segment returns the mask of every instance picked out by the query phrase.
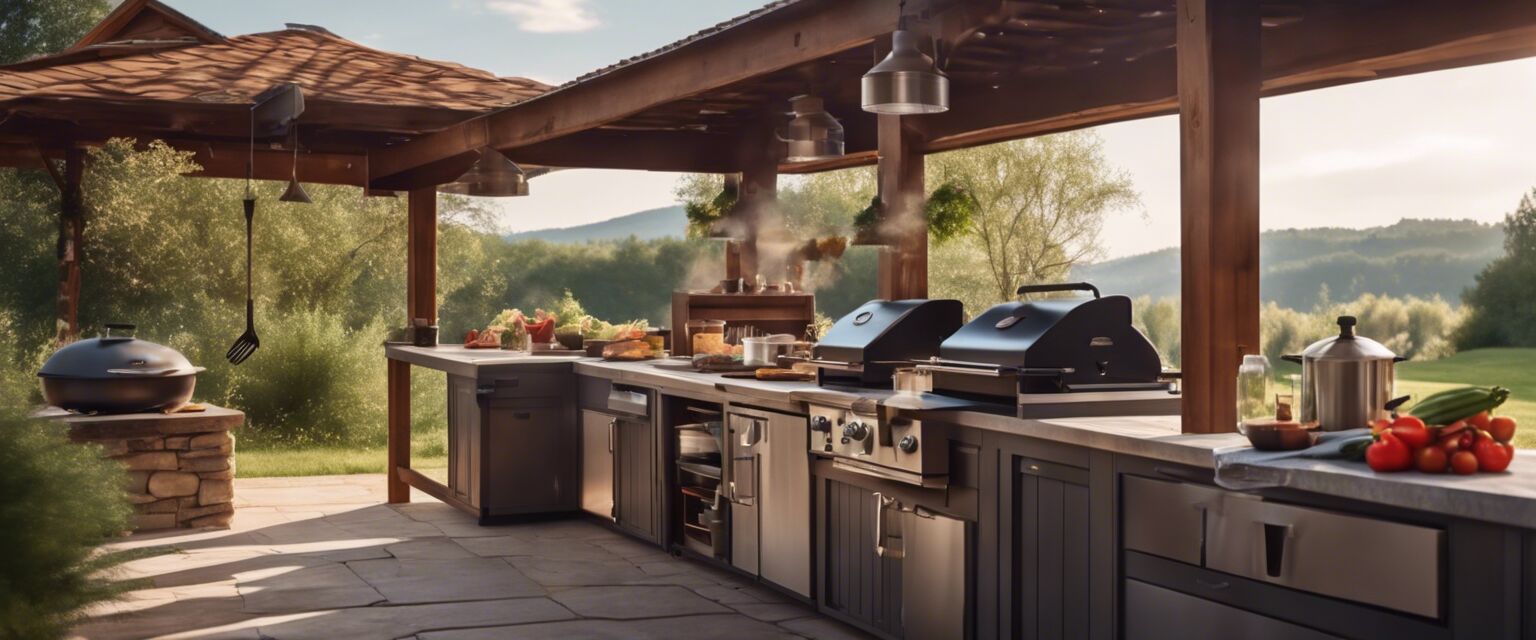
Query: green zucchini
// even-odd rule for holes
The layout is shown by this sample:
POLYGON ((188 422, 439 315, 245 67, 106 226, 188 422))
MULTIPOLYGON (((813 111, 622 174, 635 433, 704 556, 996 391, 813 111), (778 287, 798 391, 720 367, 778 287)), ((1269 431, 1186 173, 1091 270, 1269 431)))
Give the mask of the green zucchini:
POLYGON ((1427 396, 1410 409, 1410 413, 1419 418, 1429 425, 1448 425, 1484 411, 1490 411, 1504 403, 1509 398, 1509 391, 1501 387, 1464 387, 1440 392, 1427 396))

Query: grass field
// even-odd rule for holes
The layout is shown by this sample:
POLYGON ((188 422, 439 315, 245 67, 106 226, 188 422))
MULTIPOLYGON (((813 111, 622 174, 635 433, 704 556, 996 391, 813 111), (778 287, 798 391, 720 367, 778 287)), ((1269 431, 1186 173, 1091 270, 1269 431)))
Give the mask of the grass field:
MULTIPOLYGON (((385 473, 387 453, 383 446, 323 446, 297 447, 239 443, 236 447, 236 477, 265 477, 385 473)), ((436 430, 412 432, 412 468, 441 481, 446 478, 446 428, 436 430)))
POLYGON ((1467 351, 1444 359, 1419 362, 1405 362, 1397 366, 1397 389, 1399 394, 1412 394, 1415 400, 1433 392, 1453 387, 1466 385, 1489 386, 1502 386, 1511 390, 1511 398, 1494 413, 1514 417, 1520 425, 1515 440, 1517 446, 1523 448, 1536 448, 1536 349, 1498 348, 1467 351))

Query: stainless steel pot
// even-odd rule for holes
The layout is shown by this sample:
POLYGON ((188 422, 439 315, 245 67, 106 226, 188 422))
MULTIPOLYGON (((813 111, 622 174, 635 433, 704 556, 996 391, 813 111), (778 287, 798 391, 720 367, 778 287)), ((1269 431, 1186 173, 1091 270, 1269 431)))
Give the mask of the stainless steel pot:
POLYGON ((1388 417, 1393 398, 1395 363, 1404 360, 1378 342, 1355 334, 1356 317, 1342 315, 1338 319, 1339 335, 1313 343, 1299 355, 1284 355, 1283 359, 1301 364, 1300 417, 1302 423, 1317 423, 1322 430, 1331 431, 1367 427, 1372 420, 1388 417))
POLYGON ((794 336, 787 334, 776 334, 768 336, 743 338, 742 342, 743 346, 743 362, 746 366, 769 367, 777 367, 777 358, 782 355, 787 356, 792 355, 795 344, 794 336))
POLYGON ((122 413, 174 409, 189 402, 195 388, 196 375, 205 369, 193 366, 180 352, 162 345, 136 339, 131 336, 134 326, 125 324, 108 324, 103 337, 77 341, 58 350, 47 360, 39 372, 44 397, 48 404, 79 412, 122 413), (114 330, 126 332, 131 335, 111 335, 114 330))

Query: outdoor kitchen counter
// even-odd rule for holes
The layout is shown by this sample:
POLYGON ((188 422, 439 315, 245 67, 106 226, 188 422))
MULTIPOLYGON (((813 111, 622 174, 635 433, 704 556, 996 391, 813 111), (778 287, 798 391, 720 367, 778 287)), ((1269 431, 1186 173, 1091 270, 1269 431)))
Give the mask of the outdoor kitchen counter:
MULTIPOLYGON (((1242 467, 1242 479, 1257 486, 1272 486, 1536 530, 1536 452, 1518 451, 1509 473, 1466 476, 1421 474, 1416 472, 1377 475, 1362 464, 1332 460, 1288 459, 1242 467)), ((389 357, 440 370, 474 373, 478 368, 570 364, 576 373, 669 392, 708 397, 726 396, 737 402, 782 405, 810 402, 845 407, 863 395, 892 393, 876 391, 858 394, 820 387, 811 382, 778 382, 725 378, 720 375, 663 369, 650 362, 608 362, 586 357, 518 355, 496 350, 482 351, 451 347, 424 348, 389 345, 389 357)), ((1178 416, 1136 416, 1037 420, 966 410, 926 411, 924 419, 1056 442, 1198 468, 1214 468, 1220 455, 1246 449, 1246 438, 1237 434, 1182 434, 1178 416)))

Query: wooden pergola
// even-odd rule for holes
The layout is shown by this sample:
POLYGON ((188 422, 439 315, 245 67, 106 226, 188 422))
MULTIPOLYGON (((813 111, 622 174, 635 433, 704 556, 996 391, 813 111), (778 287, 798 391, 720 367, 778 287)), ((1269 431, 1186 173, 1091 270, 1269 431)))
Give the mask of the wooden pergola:
MULTIPOLYGON (((896 0, 781 0, 667 46, 598 70, 535 98, 391 149, 374 159, 373 177, 411 176, 432 163, 484 146, 496 147, 520 163, 736 174, 742 186, 738 214, 755 215, 761 200, 774 198, 776 175, 876 164, 884 216, 898 222, 920 217, 924 154, 1153 116, 1179 113, 1181 189, 1183 431, 1191 433, 1231 431, 1235 423, 1235 371, 1242 355, 1259 351, 1259 101, 1262 97, 1536 55, 1536 3, 1522 0, 913 0, 906 4, 913 28, 933 38, 930 51, 952 80, 950 111, 924 116, 877 116, 860 111, 860 76, 888 50, 898 16, 896 0), (784 122, 789 98, 801 93, 820 96, 846 129, 847 154, 834 160, 797 164, 781 162, 773 131, 784 122)), ((927 238, 916 232, 881 249, 878 295, 889 299, 927 296, 927 238)), ((409 458, 409 365, 391 361, 391 422, 391 500, 408 500, 409 458)), ((422 292, 436 279, 429 262, 419 261, 409 277, 422 292)), ((431 296, 412 296, 412 317, 435 317, 431 296)))
MULTIPOLYGON (((950 111, 926 116, 876 116, 859 110, 859 77, 887 50, 897 19, 897 0, 783 0, 556 87, 370 50, 310 26, 226 39, 152 0, 128 0, 85 40, 64 54, 0 69, 0 162, 20 167, 62 157, 61 304, 78 274, 80 147, 118 136, 161 139, 196 152, 207 176, 244 177, 245 110, 252 96, 281 80, 303 84, 310 107, 298 124, 305 149, 298 170, 303 180, 410 191, 408 317, 436 320, 436 186, 461 174, 488 145, 527 165, 723 173, 740 179, 739 215, 756 215, 775 196, 777 175, 877 164, 884 217, 895 223, 916 220, 923 193, 923 157, 929 153, 1164 114, 1180 114, 1184 432, 1228 431, 1234 423, 1235 369, 1241 355, 1259 349, 1259 100, 1266 96, 1536 55, 1536 2, 1518 0, 908 0, 908 18, 952 80, 950 111), (784 164, 773 132, 783 124, 790 96, 819 95, 847 130, 847 155, 814 163, 784 164), (95 70, 95 81, 75 81, 75 75, 95 70)), ((409 468, 409 364, 389 361, 390 500, 406 501, 410 484, 434 485, 409 468)), ((888 299, 926 296, 927 238, 915 232, 881 250, 879 293, 888 299)), ((286 179, 289 151, 282 146, 259 154, 256 177, 286 179)))
POLYGON ((87 208, 79 188, 86 169, 84 150, 113 138, 161 141, 194 154, 202 177, 244 178, 251 139, 251 106, 257 97, 278 84, 298 84, 305 98, 306 111, 293 123, 258 123, 253 171, 255 179, 287 180, 294 170, 293 144, 299 145, 297 174, 303 182, 365 186, 373 189, 410 191, 411 210, 421 216, 435 215, 435 186, 458 178, 479 156, 464 152, 391 179, 371 179, 370 160, 385 150, 543 93, 549 86, 522 78, 502 78, 457 64, 380 51, 346 40, 320 27, 293 24, 280 31, 226 37, 156 0, 126 0, 70 49, 61 53, 0 67, 0 166, 48 168, 61 190, 59 258, 58 336, 63 342, 77 337, 81 255, 86 246, 87 208))

